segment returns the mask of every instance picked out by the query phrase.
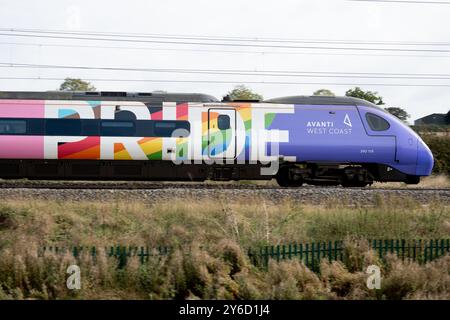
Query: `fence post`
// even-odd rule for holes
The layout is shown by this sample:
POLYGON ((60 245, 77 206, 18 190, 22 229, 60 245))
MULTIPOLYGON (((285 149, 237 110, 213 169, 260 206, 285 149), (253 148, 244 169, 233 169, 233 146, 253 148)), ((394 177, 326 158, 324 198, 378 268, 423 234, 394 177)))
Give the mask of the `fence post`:
POLYGON ((439 252, 439 240, 437 239, 435 239, 435 258, 436 258, 440 257, 439 252))
POLYGON ((332 255, 332 243, 330 240, 328 243, 328 258, 330 263, 331 263, 332 255))
POLYGON ((385 240, 384 247, 384 255, 387 255, 389 251, 389 242, 386 238, 385 240))
POLYGON ((322 253, 321 258, 325 258, 327 255, 327 246, 325 240, 322 245, 322 253))
POLYGON ((127 252, 126 247, 122 247, 122 249, 119 245, 118 248, 117 246, 118 252, 116 252, 118 256, 119 261, 118 266, 119 269, 123 269, 126 266, 127 262, 127 252))
POLYGON ((308 268, 310 267, 309 260, 309 245, 307 242, 305 245, 305 256, 306 260, 305 258, 306 263, 305 264, 308 268))
POLYGON ((318 242, 316 246, 317 252, 316 256, 317 256, 316 270, 319 270, 321 258, 322 249, 321 242, 318 242))
POLYGON ((299 244, 299 258, 302 263, 306 265, 304 262, 303 257, 303 244, 299 244))
POLYGON ((91 255, 94 262, 97 262, 97 251, 95 246, 94 245, 91 249, 91 255))
POLYGON ((265 250, 263 264, 264 262, 265 268, 268 268, 269 260, 269 250, 268 246, 265 246, 265 250))
POLYGON ((407 242, 405 239, 402 239, 402 246, 403 254, 403 258, 404 260, 405 256, 409 258, 410 256, 410 240, 409 238, 407 242), (407 253, 406 251, 407 249, 407 253))
POLYGON ((338 242, 336 239, 334 242, 334 260, 337 261, 338 246, 338 242))
POLYGON ((418 241, 418 245, 417 249, 418 249, 417 255, 417 259, 422 263, 424 262, 424 254, 422 246, 422 239, 419 239, 418 241))
POLYGON ((141 265, 145 264, 144 263, 144 247, 141 246, 140 249, 139 257, 141 265))
POLYGON ((435 244, 433 239, 430 239, 430 249, 431 247, 430 254, 430 262, 434 259, 436 258, 436 255, 435 252, 436 254, 435 250, 436 252, 435 244), (433 251, 434 249, 434 253, 433 251))
POLYGON ((77 258, 79 254, 78 249, 77 245, 76 247, 75 245, 72 249, 72 253, 73 257, 77 258))
POLYGON ((264 266, 263 263, 263 247, 260 247, 259 250, 258 254, 255 254, 254 259, 255 265, 260 266, 264 266))
POLYGON ((382 241, 380 238, 379 242, 379 246, 378 248, 379 254, 379 258, 382 259, 383 255, 383 248, 382 241))
POLYGON ((429 239, 429 244, 430 248, 429 253, 430 254, 429 261, 432 261, 433 259, 433 240, 431 239, 429 239))
POLYGON ((439 256, 439 243, 437 239, 433 240, 431 241, 433 241, 434 249, 434 259, 438 258, 439 256))
POLYGON ((315 271, 315 242, 312 242, 311 245, 311 270, 315 271))

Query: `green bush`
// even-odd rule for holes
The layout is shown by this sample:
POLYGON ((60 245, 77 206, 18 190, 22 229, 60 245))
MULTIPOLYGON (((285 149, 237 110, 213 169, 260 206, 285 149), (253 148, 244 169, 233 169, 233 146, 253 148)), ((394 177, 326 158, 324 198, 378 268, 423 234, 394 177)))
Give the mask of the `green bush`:
POLYGON ((439 136, 430 134, 426 134, 422 136, 425 143, 428 145, 432 152, 435 160, 433 171, 434 174, 443 174, 450 175, 450 136, 439 136))

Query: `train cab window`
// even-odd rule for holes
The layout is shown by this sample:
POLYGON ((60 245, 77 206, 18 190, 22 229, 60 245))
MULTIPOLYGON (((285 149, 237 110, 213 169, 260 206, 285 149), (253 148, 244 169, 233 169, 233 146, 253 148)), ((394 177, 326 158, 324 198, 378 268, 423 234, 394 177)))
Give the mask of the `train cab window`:
POLYGON ((134 136, 135 134, 135 127, 133 122, 131 121, 102 121, 101 124, 101 135, 106 136, 134 136))
POLYGON ((165 120, 161 121, 154 121, 154 136, 159 137, 180 137, 180 138, 189 136, 190 129, 190 125, 188 121, 174 121, 165 120))
POLYGON ((373 131, 384 131, 389 129, 390 127, 390 125, 388 121, 377 115, 370 113, 366 113, 366 119, 370 127, 373 131))
POLYGON ((222 114, 218 116, 218 129, 221 130, 226 130, 230 128, 230 117, 227 115, 222 114))
POLYGON ((0 134, 5 134, 3 135, 12 134, 10 135, 17 134, 25 134, 26 132, 27 125, 26 124, 26 120, 1 120, 0 118, 0 134))
POLYGON ((52 136, 58 135, 63 136, 81 136, 81 121, 78 119, 45 119, 45 134, 52 136))

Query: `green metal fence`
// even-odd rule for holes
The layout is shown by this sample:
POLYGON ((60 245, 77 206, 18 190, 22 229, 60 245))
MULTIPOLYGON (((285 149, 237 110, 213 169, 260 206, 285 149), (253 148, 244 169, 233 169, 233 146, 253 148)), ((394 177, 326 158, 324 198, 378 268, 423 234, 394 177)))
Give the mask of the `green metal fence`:
MULTIPOLYGON (((320 262, 323 258, 329 261, 345 261, 346 257, 345 245, 345 241, 330 241, 328 242, 317 242, 270 246, 265 246, 255 251, 249 249, 249 257, 255 265, 267 267, 271 259, 276 261, 297 259, 309 268, 315 271, 319 269, 320 262)), ((391 239, 389 240, 369 240, 368 245, 383 261, 387 253, 395 254, 403 260, 407 259, 421 263, 426 263, 432 260, 440 257, 450 252, 450 239, 420 240, 391 239)))
MULTIPOLYGON (((141 246, 112 246, 103 248, 105 254, 109 257, 115 257, 118 261, 118 267, 122 268, 126 266, 128 259, 137 257, 142 265, 145 263, 152 257, 161 257, 167 255, 171 252, 172 248, 164 246, 160 246, 156 248, 153 248, 141 246)), ((41 256, 47 253, 62 254, 70 253, 76 258, 80 258, 82 254, 87 254, 95 260, 99 253, 100 249, 94 246, 89 247, 85 246, 75 246, 70 248, 54 246, 45 246, 39 253, 41 256)))
MULTIPOLYGON (((267 268, 270 260, 280 261, 285 260, 298 260, 313 271, 318 271, 321 259, 326 259, 329 261, 345 261, 346 258, 345 241, 329 241, 327 242, 295 243, 284 245, 265 246, 255 249, 249 249, 247 253, 252 263, 258 266, 267 268)), ((394 239, 384 240, 368 240, 369 247, 383 260, 388 253, 395 254, 403 260, 407 259, 415 261, 419 263, 425 263, 442 256, 450 252, 450 239, 422 240, 416 240, 394 239)), ((174 248, 163 246, 155 248, 140 246, 112 246, 103 248, 107 256, 117 258, 119 268, 123 268, 127 263, 128 259, 133 258, 138 258, 141 264, 145 263, 152 257, 159 257, 166 256, 173 252, 174 248)), ((69 249, 53 246, 43 247, 40 254, 44 255, 48 252, 57 254, 70 252, 75 257, 79 257, 83 254, 88 254, 95 260, 100 252, 97 247, 73 247, 69 249)))

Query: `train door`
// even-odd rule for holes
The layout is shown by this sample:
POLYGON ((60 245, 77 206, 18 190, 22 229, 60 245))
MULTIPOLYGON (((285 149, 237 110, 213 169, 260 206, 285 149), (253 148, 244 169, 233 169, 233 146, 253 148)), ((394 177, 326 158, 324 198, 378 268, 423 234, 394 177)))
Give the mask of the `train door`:
POLYGON ((387 164, 396 162, 397 146, 396 136, 394 131, 389 122, 383 117, 383 113, 371 107, 358 106, 358 110, 364 125, 367 135, 368 150, 374 154, 376 162, 387 164))
POLYGON ((363 118, 369 135, 373 137, 383 137, 386 139, 390 138, 392 142, 393 146, 389 145, 389 149, 394 149, 395 153, 391 156, 392 160, 390 161, 396 169, 409 174, 414 174, 417 162, 417 135, 400 120, 389 114, 366 107, 358 107, 363 118))
POLYGON ((234 159, 236 156, 236 113, 235 109, 215 108, 210 108, 208 111, 208 156, 212 159, 234 159))

